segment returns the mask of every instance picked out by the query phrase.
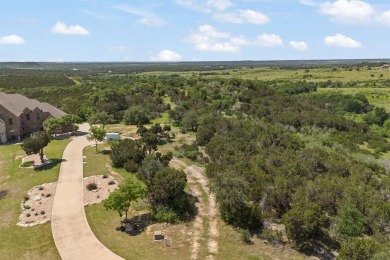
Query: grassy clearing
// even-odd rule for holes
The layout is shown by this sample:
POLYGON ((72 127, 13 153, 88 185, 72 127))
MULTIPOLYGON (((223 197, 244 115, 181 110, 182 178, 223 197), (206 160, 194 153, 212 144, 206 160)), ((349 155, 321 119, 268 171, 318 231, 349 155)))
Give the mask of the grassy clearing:
POLYGON ((158 123, 159 124, 170 124, 169 114, 166 112, 165 112, 161 114, 161 117, 151 120, 152 123, 154 124, 158 123))
POLYGON ((267 259, 290 259, 294 260, 303 259, 307 259, 307 257, 303 255, 292 249, 287 245, 272 246, 263 239, 259 239, 257 234, 252 235, 252 244, 244 244, 241 238, 240 230, 235 229, 221 221, 218 221, 218 228, 220 232, 218 239, 219 247, 220 249, 216 259, 260 259, 258 260, 267 259))
POLYGON ((278 79, 282 80, 295 81, 303 80, 321 82, 329 80, 334 81, 348 82, 352 81, 371 82, 376 82, 379 84, 385 80, 390 78, 390 70, 379 67, 375 67, 370 69, 366 67, 362 67, 358 69, 354 66, 351 71, 350 68, 338 68, 334 67, 310 68, 311 69, 296 68, 287 69, 268 67, 261 67, 259 68, 248 68, 224 70, 219 70, 207 71, 207 75, 203 74, 206 72, 146 72, 142 75, 165 75, 178 74, 184 77, 190 77, 199 76, 207 78, 213 78, 217 77, 222 78, 236 78, 260 80, 273 80, 278 79))
POLYGON ((376 106, 385 108, 388 111, 390 111, 390 88, 319 88, 318 91, 321 92, 334 92, 344 94, 354 95, 355 94, 362 94, 367 97, 368 101, 372 104, 376 106))
POLYGON ((39 225, 32 227, 22 227, 16 226, 20 213, 20 202, 29 189, 40 184, 57 181, 60 167, 59 163, 64 149, 71 140, 53 140, 45 149, 45 153, 49 159, 55 159, 58 164, 48 167, 44 170, 36 171, 32 169, 22 169, 18 167, 21 163, 21 158, 25 156, 24 152, 19 145, 6 145, 0 146, 0 192, 3 191, 5 195, 0 198, 0 210, 1 214, 0 221, 0 258, 9 259, 58 259, 60 258, 52 237, 50 223, 39 225))
POLYGON ((84 177, 87 177, 95 175, 101 175, 108 174, 110 173, 106 166, 107 164, 111 162, 111 161, 108 155, 104 153, 104 149, 110 145, 104 144, 99 144, 98 147, 99 152, 96 152, 95 147, 88 147, 84 149, 84 153, 83 153, 86 158, 83 161, 88 163, 84 164, 84 169, 83 173, 84 177))

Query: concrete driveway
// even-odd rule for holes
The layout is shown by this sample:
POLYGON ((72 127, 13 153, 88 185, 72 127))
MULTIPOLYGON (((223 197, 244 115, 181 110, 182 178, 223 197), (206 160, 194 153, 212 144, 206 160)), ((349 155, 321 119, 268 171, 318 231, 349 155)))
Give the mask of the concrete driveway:
MULTIPOLYGON (((122 259, 104 246, 95 236, 92 232, 89 226, 85 215, 83 203, 83 148, 94 143, 88 141, 85 135, 74 138, 64 150, 63 157, 63 161, 61 165, 52 212, 52 230, 54 241, 62 259, 71 259, 73 260, 80 259, 84 260, 89 259, 122 259)), ((80 126, 80 132, 88 132, 89 128, 88 124, 84 124, 80 126)))

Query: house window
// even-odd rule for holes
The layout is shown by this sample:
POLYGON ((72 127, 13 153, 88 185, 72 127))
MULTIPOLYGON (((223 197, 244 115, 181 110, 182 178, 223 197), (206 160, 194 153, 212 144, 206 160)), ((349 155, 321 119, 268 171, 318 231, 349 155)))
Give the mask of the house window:
POLYGON ((40 114, 38 113, 36 117, 37 120, 40 120, 40 114))
POLYGON ((29 120, 30 120, 30 114, 26 114, 26 119, 29 120))
POLYGON ((9 118, 8 121, 9 125, 13 125, 13 121, 12 118, 9 118))

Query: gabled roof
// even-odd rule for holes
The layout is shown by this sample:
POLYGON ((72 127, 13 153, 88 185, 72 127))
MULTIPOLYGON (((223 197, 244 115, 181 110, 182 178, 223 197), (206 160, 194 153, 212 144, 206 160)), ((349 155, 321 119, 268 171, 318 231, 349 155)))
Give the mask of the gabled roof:
POLYGON ((18 94, 7 94, 0 91, 0 103, 3 107, 16 116, 20 116, 26 108, 33 110, 37 108, 41 109, 44 112, 49 112, 53 117, 57 118, 66 115, 66 113, 51 105, 47 103, 42 103, 34 99, 30 99, 22 95, 18 94))

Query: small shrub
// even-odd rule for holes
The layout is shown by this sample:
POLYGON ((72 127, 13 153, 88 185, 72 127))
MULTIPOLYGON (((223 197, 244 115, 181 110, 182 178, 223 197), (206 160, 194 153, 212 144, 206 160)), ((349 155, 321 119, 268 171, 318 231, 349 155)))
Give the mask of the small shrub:
POLYGON ((91 191, 94 190, 98 189, 98 188, 97 184, 92 182, 92 183, 87 184, 87 190, 91 191))
POLYGON ((132 173, 137 172, 138 168, 138 164, 136 163, 132 160, 127 160, 129 161, 125 162, 123 166, 126 171, 132 173))
POLYGON ((44 187, 40 186, 38 189, 41 191, 42 190, 44 190, 44 187))
POLYGON ((39 214, 44 215, 45 213, 45 211, 43 210, 39 212, 41 213, 39 214))
POLYGON ((19 166, 22 167, 29 167, 33 166, 34 162, 35 161, 26 161, 28 162, 24 162, 19 166))
POLYGON ((33 207, 31 210, 32 212, 36 210, 34 209, 33 207))
POLYGON ((46 193, 46 197, 50 197, 51 195, 49 192, 47 195, 46 193))
POLYGON ((28 213, 27 212, 26 217, 30 217, 31 215, 32 214, 28 213))
POLYGON ((28 209, 32 208, 28 205, 24 205, 24 207, 23 205, 24 209, 28 209))
POLYGON ((40 195, 43 197, 45 197, 45 194, 43 193, 40 195))
POLYGON ((164 223, 164 222, 171 223, 175 223, 180 221, 180 219, 178 215, 172 209, 164 207, 159 207, 161 208, 158 208, 156 213, 153 216, 153 217, 157 222, 164 223))
POLYGON ((108 185, 114 185, 116 182, 113 180, 112 180, 108 182, 108 185))
POLYGON ((104 179, 108 178, 108 176, 109 175, 105 174, 101 177, 104 179))
POLYGON ((40 214, 37 212, 35 212, 34 215, 37 216, 40 214))
POLYGON ((252 243, 251 236, 250 232, 246 229, 244 230, 242 230, 241 233, 241 237, 242 241, 246 244, 250 244, 252 243))
POLYGON ((29 200, 30 199, 29 195, 25 195, 24 198, 24 200, 25 202, 29 200))

